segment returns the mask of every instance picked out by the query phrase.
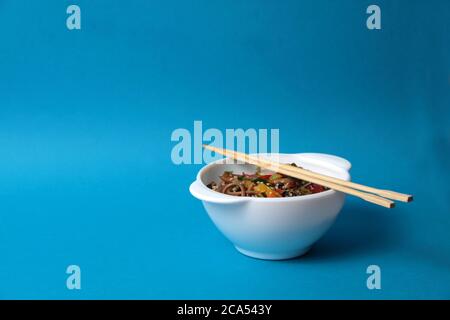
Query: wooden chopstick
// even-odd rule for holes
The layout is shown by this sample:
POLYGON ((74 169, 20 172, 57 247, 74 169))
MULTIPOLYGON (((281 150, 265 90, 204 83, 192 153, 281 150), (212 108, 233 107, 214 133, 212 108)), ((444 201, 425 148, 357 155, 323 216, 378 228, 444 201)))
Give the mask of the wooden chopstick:
MULTIPOLYGON (((359 190, 375 194, 388 199, 396 200, 404 202, 410 202, 413 200, 413 196, 388 190, 384 190, 371 187, 329 176, 321 174, 308 170, 290 165, 280 163, 279 166, 284 169, 300 173, 301 174, 309 176, 334 183, 340 185, 359 190)), ((217 152, 222 149, 211 146, 206 146, 204 147, 217 152)), ((258 158, 259 161, 270 162, 270 160, 259 157, 258 158)), ((247 155, 240 152, 232 151, 243 156, 243 155, 247 155)), ((251 154, 247 156, 252 157, 251 154)))
POLYGON ((403 202, 410 202, 413 200, 413 196, 411 195, 395 192, 396 191, 378 189, 373 187, 362 185, 354 182, 348 181, 343 180, 335 177, 327 176, 308 170, 296 167, 289 165, 282 164, 282 167, 288 170, 291 170, 295 172, 301 172, 308 176, 320 178, 341 185, 349 187, 355 189, 375 194, 386 198, 403 202))
MULTIPOLYGON (((204 145, 205 148, 218 153, 232 158, 241 161, 261 167, 269 170, 314 183, 327 187, 331 189, 355 196, 367 201, 384 207, 391 208, 395 206, 394 202, 376 195, 356 190, 349 187, 315 177, 309 176, 305 174, 291 170, 282 167, 282 164, 266 160, 261 160, 258 156, 258 158, 243 153, 239 153, 231 150, 217 148, 208 145, 204 145)), ((323 176, 327 178, 329 176, 323 176)))

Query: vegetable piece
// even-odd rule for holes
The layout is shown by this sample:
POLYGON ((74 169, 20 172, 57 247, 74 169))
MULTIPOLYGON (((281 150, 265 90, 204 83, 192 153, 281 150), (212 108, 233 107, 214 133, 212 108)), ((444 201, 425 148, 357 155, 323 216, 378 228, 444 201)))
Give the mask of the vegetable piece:
POLYGON ((277 197, 281 197, 281 194, 280 194, 276 191, 272 189, 268 186, 262 183, 260 183, 253 189, 260 194, 265 193, 267 197, 272 198, 277 197))
POLYGON ((271 175, 269 179, 271 182, 272 182, 279 179, 283 178, 284 177, 280 174, 276 173, 272 175, 271 175))
POLYGON ((312 183, 306 187, 307 189, 311 191, 312 194, 317 193, 325 191, 325 188, 323 186, 316 184, 312 183))

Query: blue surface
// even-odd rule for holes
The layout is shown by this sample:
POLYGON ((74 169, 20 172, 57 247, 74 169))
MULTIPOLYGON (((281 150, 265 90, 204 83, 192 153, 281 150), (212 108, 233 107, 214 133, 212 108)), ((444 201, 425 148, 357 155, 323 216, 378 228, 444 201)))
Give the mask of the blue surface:
POLYGON ((365 25, 368 1, 263 1, 259 0, 231 1, 74 1, 82 9, 82 31, 67 31, 65 24, 68 1, 0 0, 0 298, 153 298, 272 298, 276 299, 333 298, 377 299, 382 298, 450 298, 450 185, 450 1, 377 0, 382 10, 382 31, 369 31, 365 25), (389 210, 349 198, 336 224, 308 255, 300 259, 281 262, 260 261, 241 256, 213 226, 200 204, 187 191, 201 165, 174 166, 170 159, 172 131, 177 128, 192 128, 194 120, 202 120, 205 128, 279 128, 281 152, 321 152, 341 155, 353 162, 352 178, 364 183, 415 194, 415 202, 389 210), (66 289, 66 267, 72 263, 82 267, 82 290, 66 289), (366 268, 373 263, 382 268, 382 291, 366 289, 366 268))

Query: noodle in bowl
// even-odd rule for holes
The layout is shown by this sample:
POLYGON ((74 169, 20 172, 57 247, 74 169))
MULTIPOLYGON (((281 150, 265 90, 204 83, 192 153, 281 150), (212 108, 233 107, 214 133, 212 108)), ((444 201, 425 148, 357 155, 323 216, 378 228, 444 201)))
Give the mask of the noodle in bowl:
MULTIPOLYGON (((192 195, 202 201, 209 216, 217 227, 233 244, 239 252, 255 258, 273 260, 290 259, 306 253, 317 240, 321 238, 334 222, 344 203, 345 197, 343 193, 332 190, 327 190, 317 193, 291 197, 264 198, 256 197, 244 197, 225 194, 212 190, 207 186, 213 181, 220 184, 220 177, 226 170, 238 173, 247 172, 255 172, 256 167, 249 164, 228 164, 225 158, 204 166, 199 172, 196 180, 190 185, 190 191, 192 195)), ((264 155, 270 160, 274 160, 284 163, 294 163, 306 169, 345 180, 349 181, 351 164, 345 159, 331 155, 312 153, 300 154, 271 154, 264 155)))

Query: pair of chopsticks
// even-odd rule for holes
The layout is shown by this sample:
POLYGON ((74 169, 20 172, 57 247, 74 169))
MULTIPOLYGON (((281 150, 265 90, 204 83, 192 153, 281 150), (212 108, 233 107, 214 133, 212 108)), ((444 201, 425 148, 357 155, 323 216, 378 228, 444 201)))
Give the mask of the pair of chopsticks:
POLYGON ((204 148, 234 159, 240 161, 254 165, 292 177, 327 187, 334 190, 358 197, 364 200, 384 207, 391 208, 395 206, 394 200, 405 202, 409 202, 413 200, 413 196, 388 190, 383 190, 336 178, 321 174, 315 172, 290 165, 280 163, 268 160, 258 156, 249 155, 244 153, 219 148, 208 145, 203 145, 204 148))

